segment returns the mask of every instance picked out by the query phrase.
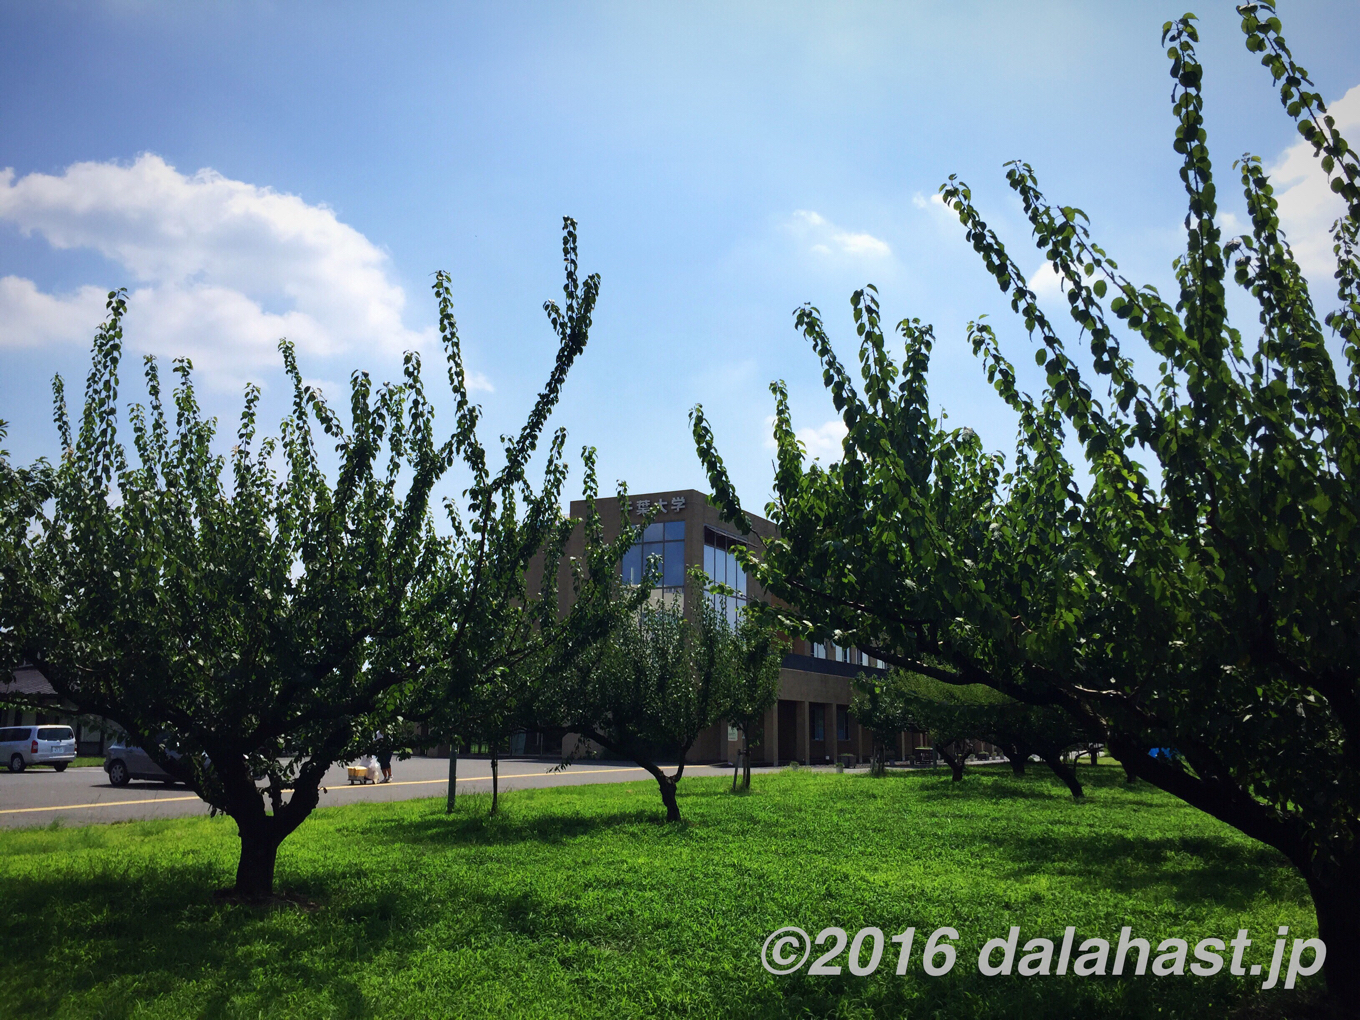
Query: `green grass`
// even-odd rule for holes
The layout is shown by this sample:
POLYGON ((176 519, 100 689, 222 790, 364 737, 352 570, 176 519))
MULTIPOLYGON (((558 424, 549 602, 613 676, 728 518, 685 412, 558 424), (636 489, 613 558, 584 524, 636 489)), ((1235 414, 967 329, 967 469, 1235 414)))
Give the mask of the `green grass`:
POLYGON ((60 829, 0 830, 1 999, 5 1015, 29 1017, 842 1017, 1214 1017, 1227 1015, 1261 978, 983 978, 974 967, 981 942, 1020 924, 1023 937, 1060 938, 1064 925, 1076 924, 1079 937, 1114 937, 1125 923, 1145 938, 1226 936, 1251 928, 1258 959, 1268 958, 1277 924, 1313 936, 1316 926, 1305 887, 1280 856, 1146 786, 1125 789, 1118 768, 1086 766, 1089 799, 1078 804, 1038 766, 1018 781, 1004 769, 977 768, 957 786, 944 771, 890 775, 789 773, 757 775, 752 796, 731 796, 724 780, 686 779, 681 786, 682 825, 666 826, 651 782, 512 792, 497 819, 486 819, 487 797, 463 795, 452 819, 437 799, 318 810, 280 851, 278 885, 318 903, 315 912, 215 904, 210 891, 230 883, 238 844, 231 820, 199 818, 60 829), (895 946, 872 977, 773 977, 757 961, 765 935, 790 923, 816 934, 823 926, 917 928, 917 954, 906 977, 894 975, 895 946), (932 929, 947 924, 960 930, 959 963, 946 978, 924 977, 918 949, 932 929))
MULTIPOLYGON (((105 759, 102 757, 78 756, 73 762, 69 763, 69 767, 102 767, 105 759)), ((51 769, 52 766, 45 764, 31 764, 25 767, 28 769, 51 769)))

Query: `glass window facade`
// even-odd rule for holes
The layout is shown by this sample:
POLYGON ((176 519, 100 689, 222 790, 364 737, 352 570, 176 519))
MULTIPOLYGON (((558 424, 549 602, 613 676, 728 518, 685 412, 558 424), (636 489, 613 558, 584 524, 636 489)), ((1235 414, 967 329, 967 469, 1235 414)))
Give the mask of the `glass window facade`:
POLYGON ((857 649, 846 648, 833 643, 813 643, 813 654, 814 658, 828 659, 833 661, 851 663, 857 663, 861 660, 857 649))
POLYGON ((836 705, 836 713, 837 741, 848 741, 850 737, 848 706, 844 705, 836 705))
POLYGON ((825 705, 814 703, 809 705, 810 716, 809 720, 811 733, 810 740, 821 741, 825 739, 825 705))
POLYGON ((811 648, 813 657, 881 669, 888 667, 882 660, 861 653, 859 649, 842 647, 833 643, 812 643, 811 648))
POLYGON ((654 522, 645 529, 641 541, 633 546, 624 556, 621 565, 622 578, 626 584, 640 584, 650 560, 655 557, 655 567, 660 588, 667 589, 681 589, 685 582, 684 543, 685 531, 685 521, 654 522))
POLYGON ((712 596, 714 607, 727 617, 729 624, 735 625, 739 608, 747 601, 748 587, 746 573, 736 559, 735 550, 744 544, 733 538, 706 528, 704 534, 704 565, 705 573, 711 581, 729 586, 736 592, 735 598, 716 594, 712 596))

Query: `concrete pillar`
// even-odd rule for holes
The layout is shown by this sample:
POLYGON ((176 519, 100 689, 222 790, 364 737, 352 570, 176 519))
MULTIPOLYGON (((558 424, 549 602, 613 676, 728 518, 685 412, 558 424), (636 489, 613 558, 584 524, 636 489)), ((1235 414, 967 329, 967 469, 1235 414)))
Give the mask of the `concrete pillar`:
POLYGON ((796 706, 796 724, 798 736, 798 746, 795 756, 804 764, 810 764, 810 734, 809 701, 797 701, 796 706))
POLYGON ((779 746, 778 700, 773 707, 767 711, 765 719, 764 744, 764 749, 772 764, 778 764, 780 751, 779 746))
POLYGON ((832 703, 826 706, 825 710, 829 717, 826 721, 827 725, 826 741, 829 755, 833 763, 838 760, 839 748, 838 723, 839 719, 839 705, 832 703))

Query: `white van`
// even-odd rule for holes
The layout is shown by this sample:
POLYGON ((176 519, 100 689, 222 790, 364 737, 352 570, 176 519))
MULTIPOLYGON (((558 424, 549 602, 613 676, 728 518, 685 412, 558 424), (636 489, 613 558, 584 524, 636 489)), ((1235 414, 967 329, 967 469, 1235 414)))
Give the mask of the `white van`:
POLYGON ((76 758, 76 739, 71 727, 62 725, 35 725, 31 726, 7 727, 0 730, 0 762, 6 762, 10 771, 15 773, 22 772, 28 765, 49 764, 60 773, 76 758))

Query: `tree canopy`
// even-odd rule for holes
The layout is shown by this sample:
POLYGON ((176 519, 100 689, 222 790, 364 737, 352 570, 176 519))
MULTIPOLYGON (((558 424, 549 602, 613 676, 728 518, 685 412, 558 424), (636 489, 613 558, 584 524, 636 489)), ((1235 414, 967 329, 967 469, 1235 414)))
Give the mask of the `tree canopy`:
POLYGON ((19 527, 25 534, 6 549, 0 630, 6 660, 33 662, 64 698, 119 725, 169 772, 237 821, 243 845, 235 889, 244 896, 270 893, 277 845, 313 810, 326 768, 352 753, 367 735, 356 725, 407 672, 409 592, 435 556, 425 506, 446 461, 435 442, 417 355, 407 355, 405 382, 373 389, 366 373, 353 375, 348 429, 316 389, 304 385, 290 344, 279 344, 295 397, 278 439, 256 443, 257 387, 248 386, 235 444, 227 457, 213 452, 216 422, 201 416, 187 359, 176 360, 172 419, 164 406, 158 364, 148 356, 144 366, 148 405, 129 408, 136 461, 130 460, 117 429, 124 295, 109 296, 109 316, 96 337, 83 412, 73 433, 59 376, 53 383, 61 460, 29 469, 19 527), (334 441, 340 466, 333 484, 324 474, 311 425, 314 418, 334 441), (172 730, 183 756, 172 756, 157 737, 172 730))
POLYGON ((216 422, 200 414, 188 360, 176 360, 172 408, 165 408, 156 360, 144 363, 148 404, 129 408, 135 462, 118 436, 118 407, 124 295, 110 294, 107 319, 96 337, 82 416, 73 432, 59 376, 54 383, 61 460, 16 470, 0 457, 0 491, 5 517, 0 533, 0 666, 31 661, 78 710, 111 718, 168 771, 236 820, 243 845, 235 891, 250 898, 271 894, 276 849, 316 805, 326 769, 367 749, 376 727, 435 661, 486 663, 471 647, 512 648, 523 614, 483 599, 507 594, 506 579, 563 529, 555 503, 564 435, 554 437, 543 493, 531 494, 523 474, 572 363, 585 347, 598 277, 577 284, 575 223, 564 220, 567 308, 545 306, 560 341, 556 363, 520 434, 506 445, 506 466, 492 476, 476 435, 480 412, 469 400, 446 275, 436 277, 449 381, 457 404, 455 432, 438 443, 416 353, 406 354, 404 382, 374 388, 366 372, 352 375, 348 425, 315 387, 304 385, 291 345, 279 344, 293 391, 292 413, 281 422, 279 439, 256 440, 259 388, 249 386, 235 444, 227 455, 214 452, 216 422), (453 537, 438 536, 428 507, 432 489, 459 456, 473 471, 465 517, 448 504, 453 537), (332 482, 323 468, 313 422, 334 442, 338 465, 332 482), (510 528, 517 488, 531 498, 528 524, 510 528), (485 553, 503 535, 515 546, 513 556, 485 553), (173 755, 156 737, 172 730, 182 756, 173 755))
MULTIPOLYGON (((1174 265, 1179 292, 1173 300, 1128 280, 1090 236, 1085 212, 1048 202, 1030 165, 1009 163, 1006 177, 1029 219, 1036 245, 1062 280, 1068 313, 1089 356, 1070 348, 965 184, 953 177, 940 189, 974 249, 1022 321, 1046 378, 1039 398, 1027 394, 992 325, 975 320, 966 337, 1021 427, 1013 460, 988 452, 970 428, 948 429, 929 409, 926 379, 934 332, 915 318, 898 323, 906 354, 899 363, 888 354, 874 288, 857 291, 850 302, 859 340, 859 387, 837 356, 817 308, 799 308, 795 321, 823 364, 824 381, 848 431, 839 463, 805 465, 781 382, 773 384, 778 462, 770 516, 781 532, 750 571, 789 608, 769 608, 791 628, 826 634, 912 672, 953 684, 982 683, 1025 703, 1060 707, 1140 776, 1283 852, 1309 881, 1326 944, 1328 985, 1339 997, 1360 998, 1360 781, 1360 394, 1359 163, 1285 43, 1270 3, 1241 6, 1248 50, 1258 54, 1347 208, 1333 229, 1339 307, 1320 319, 1280 224, 1274 192, 1258 158, 1247 155, 1234 164, 1252 226, 1243 235, 1224 240, 1207 140, 1193 15, 1165 25, 1178 151, 1187 199, 1186 251, 1174 265), (1253 344, 1228 320, 1228 278, 1258 306, 1259 332, 1253 344), (1084 454, 1084 480, 1065 454, 1070 442, 1084 454), (1130 336, 1147 348, 1137 367, 1124 342, 1130 336), (1332 361, 1333 347, 1350 367, 1344 379, 1332 361)), ((696 442, 726 516, 739 527, 745 522, 701 407, 692 416, 696 442)))
MULTIPOLYGON (((569 669, 578 657, 607 638, 622 617, 646 597, 646 592, 624 592, 617 582, 618 562, 634 539, 627 526, 616 541, 606 541, 596 507, 595 449, 582 448, 587 512, 584 523, 565 516, 561 509, 562 487, 566 479, 565 430, 556 429, 548 446, 542 484, 535 489, 526 472, 574 360, 586 346, 601 279, 595 274, 579 279, 575 222, 563 224, 564 308, 549 300, 543 305, 559 343, 557 361, 519 434, 503 438, 503 464, 495 471, 477 431, 482 409, 469 400, 460 360, 450 363, 450 384, 458 398, 451 450, 463 463, 470 481, 462 504, 450 498, 443 503, 449 530, 437 540, 438 554, 421 588, 423 629, 417 640, 423 667, 401 694, 402 713, 427 724, 432 735, 450 743, 450 810, 456 790, 456 737, 477 737, 494 746, 531 718, 543 679, 569 669), (584 548, 581 557, 566 557, 567 544, 578 527, 584 530, 584 548), (564 572, 572 589, 565 605, 558 585, 564 572)), ((441 272, 434 283, 440 309, 440 330, 449 351, 460 349, 449 279, 441 272)))
MULTIPOLYGON (((545 686, 539 719, 637 763, 656 779, 669 821, 681 820, 675 791, 684 771, 687 755, 702 732, 721 718, 731 689, 733 661, 730 628, 706 593, 706 578, 700 567, 690 571, 684 596, 648 591, 649 585, 637 586, 642 598, 636 608, 620 617, 608 639, 590 654, 579 657, 545 686), (661 763, 676 762, 675 772, 667 775, 661 763)), ((615 585, 627 587, 614 571, 615 585)), ((625 528, 624 537, 634 537, 636 532, 625 528)))

